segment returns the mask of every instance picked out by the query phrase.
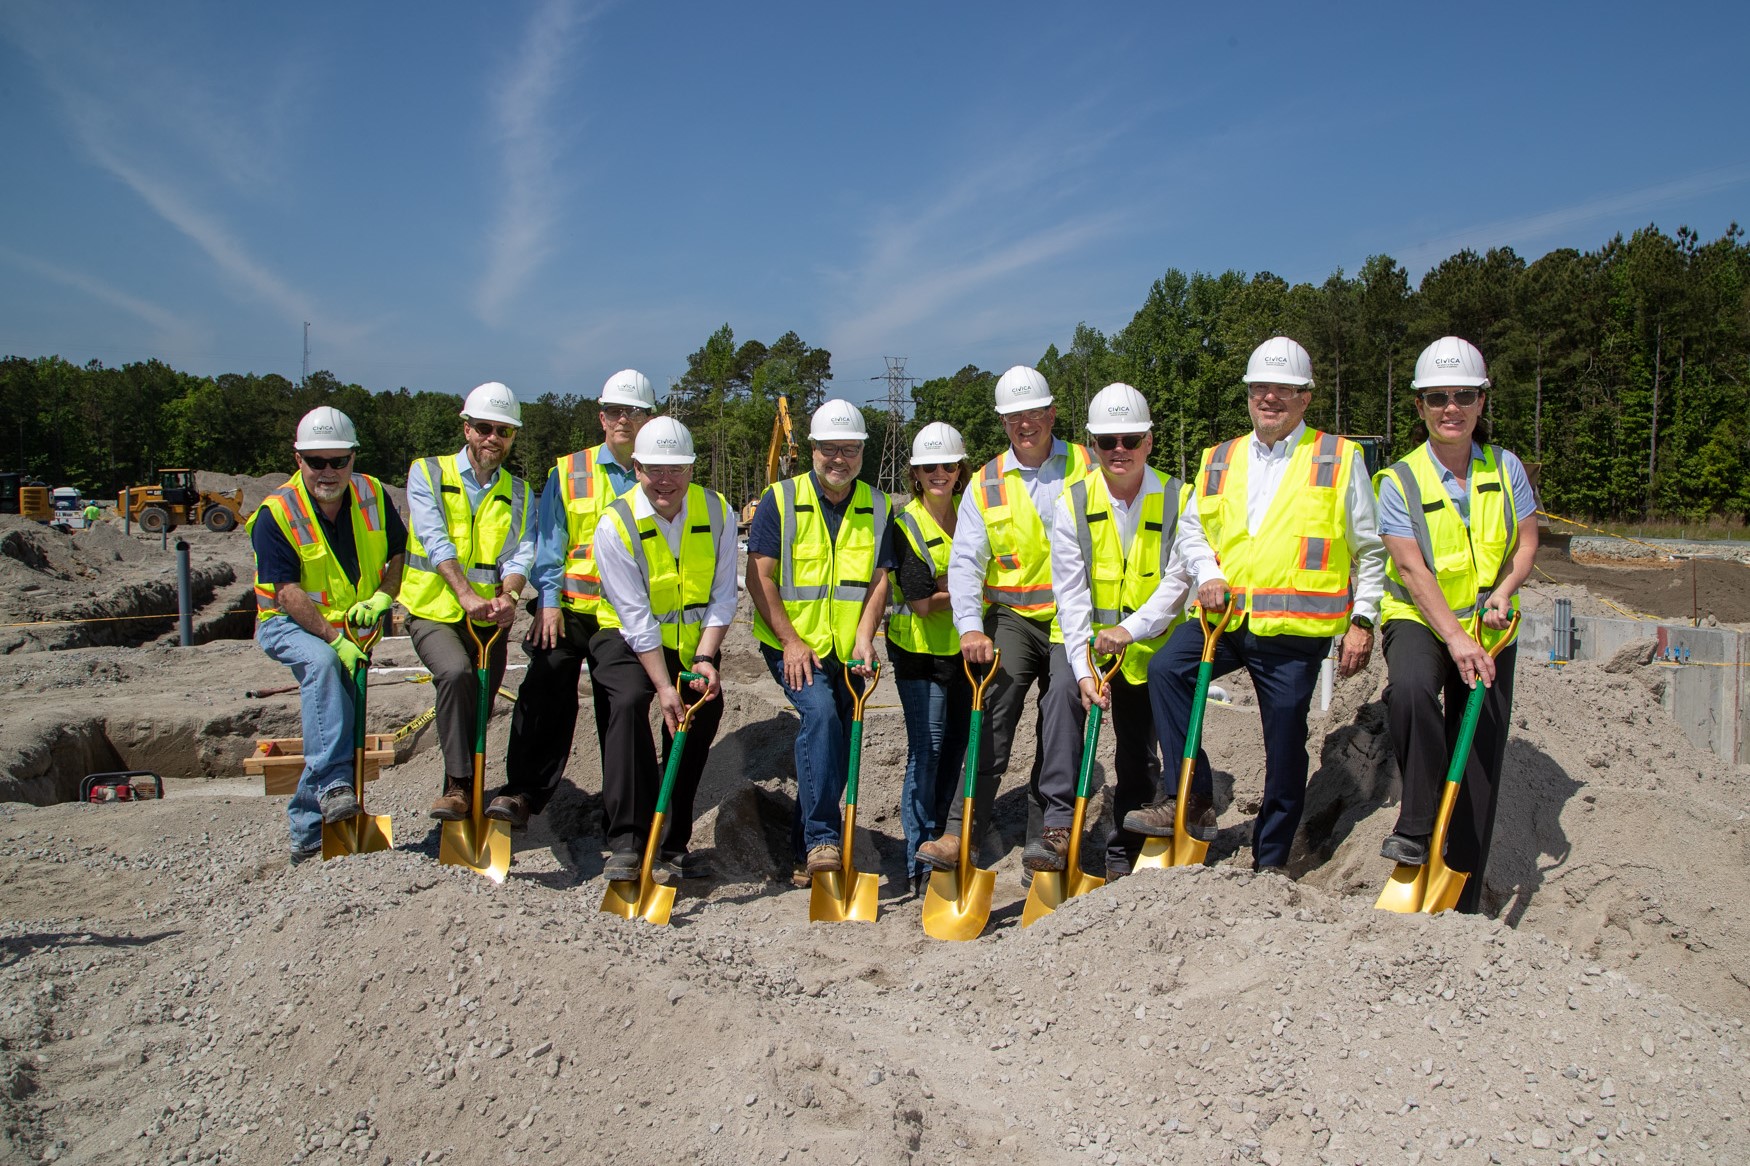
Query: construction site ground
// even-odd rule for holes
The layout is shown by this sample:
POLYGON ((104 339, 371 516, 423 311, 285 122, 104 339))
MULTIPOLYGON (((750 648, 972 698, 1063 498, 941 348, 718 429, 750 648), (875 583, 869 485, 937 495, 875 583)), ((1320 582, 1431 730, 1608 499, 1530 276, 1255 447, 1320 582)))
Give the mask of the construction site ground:
MULTIPOLYGON (((1396 818, 1397 774, 1385 728, 1379 655, 1308 726, 1313 779, 1290 878, 1251 873, 1250 833, 1264 773, 1257 709, 1243 674, 1222 681, 1231 701, 1207 712, 1222 828, 1204 869, 1138 872, 1022 928, 1019 853, 1034 738, 1029 710, 983 848, 998 874, 991 928, 969 944, 929 940, 905 891, 898 799, 905 756, 903 717, 885 680, 868 714, 856 856, 882 879, 878 923, 812 924, 788 865, 795 720, 742 625, 725 645, 726 715, 704 780, 694 845, 709 852, 714 877, 684 883, 668 928, 602 915, 601 773, 586 685, 567 779, 552 807, 516 838, 516 862, 504 886, 437 861, 437 827, 424 813, 442 778, 430 725, 406 733, 366 804, 394 818, 394 851, 290 867, 283 806, 240 768, 256 738, 298 735, 297 695, 246 696, 292 679, 244 638, 177 647, 172 619, 92 638, 91 625, 34 623, 154 607, 173 561, 156 542, 104 528, 69 536, 0 518, 0 622, 11 624, 0 671, 0 1161, 81 1163, 948 1162, 1740 1163, 1750 1160, 1750 927, 1746 773, 1689 743, 1655 699, 1668 671, 1638 651, 1558 669, 1522 659, 1484 917, 1390 915, 1372 904, 1391 867, 1376 852, 1396 818), (87 771, 152 768, 172 779, 164 801, 95 805, 67 801, 87 771)), ((1651 573, 1685 568, 1584 567, 1546 561, 1526 606, 1568 596, 1582 613, 1658 612, 1651 573)), ((210 572, 196 623, 219 635, 248 592, 245 536, 189 534, 195 570, 210 572)), ((393 734, 432 704, 408 640, 378 648, 368 729, 393 734)), ((1110 826, 1107 731, 1085 852, 1095 864, 1110 826)), ((511 703, 499 699, 489 730, 489 768, 501 774, 511 703)), ((1717 619, 1749 619, 1719 599, 1717 619)))

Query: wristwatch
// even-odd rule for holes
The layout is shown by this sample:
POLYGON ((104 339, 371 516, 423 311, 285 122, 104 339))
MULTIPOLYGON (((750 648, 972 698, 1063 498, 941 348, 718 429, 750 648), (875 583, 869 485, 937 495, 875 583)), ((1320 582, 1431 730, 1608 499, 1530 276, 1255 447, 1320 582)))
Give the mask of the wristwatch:
POLYGON ((516 591, 507 591, 503 593, 504 597, 510 599, 513 604, 520 603, 522 596, 522 592, 518 590, 516 591))
POLYGON ((1365 631, 1372 632, 1375 626, 1374 622, 1371 618, 1361 615, 1353 615, 1350 621, 1351 625, 1359 628, 1365 631))

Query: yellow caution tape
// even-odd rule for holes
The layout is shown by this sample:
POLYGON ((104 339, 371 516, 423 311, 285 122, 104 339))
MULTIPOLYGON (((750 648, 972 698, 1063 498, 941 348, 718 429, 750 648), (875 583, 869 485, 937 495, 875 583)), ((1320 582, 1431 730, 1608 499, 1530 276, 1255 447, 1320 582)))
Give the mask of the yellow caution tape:
MULTIPOLYGON (((148 614, 112 617, 84 617, 67 619, 39 620, 4 624, 0 624, 0 628, 12 628, 70 624, 93 622, 109 622, 150 619, 162 620, 179 618, 179 611, 159 614, 148 614)), ((256 612, 254 607, 226 611, 218 614, 224 616, 256 612)), ((203 614, 202 618, 208 618, 203 614)))
POLYGON ((1556 521, 1567 523, 1609 538, 1618 539, 1651 549, 1666 557, 1670 557, 1671 553, 1669 548, 1659 546, 1621 534, 1617 534, 1542 510, 1535 511, 1540 516, 1556 521))
POLYGON ((417 732, 435 719, 436 709, 434 707, 425 711, 395 732, 393 738, 397 742, 404 740, 417 732))

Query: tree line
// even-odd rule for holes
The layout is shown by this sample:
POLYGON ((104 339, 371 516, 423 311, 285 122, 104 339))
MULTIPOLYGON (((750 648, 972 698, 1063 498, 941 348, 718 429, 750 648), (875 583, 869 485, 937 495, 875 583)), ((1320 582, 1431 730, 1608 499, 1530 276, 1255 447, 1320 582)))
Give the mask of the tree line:
MULTIPOLYGON (((1380 435, 1390 456, 1400 456, 1416 441, 1410 384, 1420 348, 1443 334, 1463 335, 1484 351, 1493 381, 1488 412, 1497 440, 1541 468, 1540 494, 1553 511, 1600 518, 1750 515, 1750 249, 1736 223, 1711 242, 1684 226, 1672 237, 1653 225, 1588 252, 1561 248, 1528 263, 1510 248, 1460 251, 1426 273, 1416 286, 1392 257, 1372 256, 1352 276, 1339 269, 1322 283, 1291 284, 1272 273, 1168 271, 1153 283, 1131 321, 1109 335, 1084 323, 1036 361, 1058 398, 1060 436, 1078 438, 1088 399, 1108 382, 1124 380, 1143 392, 1155 416, 1155 464, 1176 475, 1194 471, 1200 449, 1248 427, 1242 373, 1251 348, 1273 334, 1290 334, 1311 351, 1317 382, 1308 423, 1343 433, 1380 435)), ((320 403, 341 407, 359 427, 362 466, 398 483, 413 458, 459 446, 457 394, 368 390, 319 371, 300 384, 274 374, 197 377, 152 360, 111 368, 47 357, 0 360, 0 396, 21 469, 54 484, 105 493, 170 464, 249 475, 289 469, 289 436, 302 413, 320 403)), ((779 397, 786 398, 803 440, 808 415, 829 393, 859 399, 877 395, 869 381, 834 387, 830 353, 790 332, 771 343, 737 339, 726 323, 691 354, 664 407, 692 428, 700 455, 698 478, 743 503, 764 487, 766 449, 779 397)), ((975 464, 1002 450, 1006 440, 989 402, 997 371, 971 366, 915 384, 901 439, 929 421, 946 420, 964 433, 975 464)), ((556 456, 600 440, 592 385, 587 393, 547 393, 527 402, 512 467, 538 485, 556 456)), ((888 420, 877 399, 865 411, 872 433, 863 475, 876 479, 888 420)))

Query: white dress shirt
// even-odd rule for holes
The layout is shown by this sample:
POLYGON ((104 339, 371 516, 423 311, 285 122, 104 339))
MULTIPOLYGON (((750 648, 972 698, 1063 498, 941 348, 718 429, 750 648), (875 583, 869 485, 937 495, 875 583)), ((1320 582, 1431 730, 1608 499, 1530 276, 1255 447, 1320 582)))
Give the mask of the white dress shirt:
MULTIPOLYGON (((1353 614, 1377 621, 1379 604, 1384 592, 1386 553, 1378 532, 1374 495, 1361 451, 1357 448, 1353 455, 1346 508, 1345 540, 1351 557, 1353 614)), ((1256 535, 1281 485, 1293 453, 1306 429, 1303 421, 1281 441, 1268 446, 1253 432, 1246 441, 1249 460, 1247 470, 1247 531, 1256 535)), ((1181 518, 1175 555, 1181 558, 1198 587, 1212 580, 1226 580, 1220 566, 1204 535, 1194 489, 1192 499, 1181 518)))
MULTIPOLYGON (((983 588, 991 552, 985 524, 974 495, 977 485, 975 480, 964 490, 957 515, 956 532, 952 542, 948 572, 948 587, 956 630, 961 634, 984 630, 983 588)), ((1038 469, 1028 468, 1018 460, 1012 447, 1007 451, 1008 465, 1016 469, 1049 539, 1052 533, 1051 514, 1062 491, 1069 455, 1068 443, 1054 439, 1049 456, 1038 469)))
MULTIPOLYGON (((1070 666, 1078 681, 1091 678, 1084 648, 1092 632, 1092 595, 1069 493, 1063 491, 1053 509, 1052 555, 1053 585, 1059 621, 1070 666)), ((1161 533, 1172 549, 1160 582, 1144 604, 1117 624, 1138 641, 1158 637, 1181 607, 1190 589, 1190 580, 1171 530, 1161 533)), ((1151 494, 1165 493, 1164 477, 1153 471, 1145 473, 1140 490, 1129 504, 1112 495, 1111 501, 1122 548, 1128 560, 1141 519, 1144 500, 1151 494)))
MULTIPOLYGON (((595 533, 594 554, 603 593, 622 622, 621 633, 635 654, 661 648, 661 625, 653 618, 642 551, 629 551, 622 541, 612 514, 605 511, 595 533)), ((703 627, 728 626, 733 622, 737 603, 737 546, 733 511, 725 507, 725 529, 717 541, 717 557, 703 627)), ((640 485, 621 497, 629 501, 636 521, 650 516, 678 561, 682 538, 690 518, 690 507, 684 502, 672 523, 656 513, 640 485)), ((702 525, 708 518, 702 513, 697 519, 702 525)))

